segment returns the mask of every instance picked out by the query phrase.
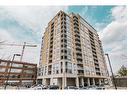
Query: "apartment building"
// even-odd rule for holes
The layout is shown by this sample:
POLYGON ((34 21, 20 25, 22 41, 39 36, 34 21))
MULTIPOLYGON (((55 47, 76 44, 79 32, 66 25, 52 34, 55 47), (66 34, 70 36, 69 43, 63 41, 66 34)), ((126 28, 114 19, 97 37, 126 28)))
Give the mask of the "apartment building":
POLYGON ((38 70, 38 76, 37 78, 40 83, 47 85, 54 85, 52 84, 59 85, 61 89, 67 86, 77 86, 77 87, 81 86, 96 85, 103 84, 104 80, 108 78, 108 74, 107 67, 105 62, 104 53, 102 47, 102 45, 96 30, 81 17, 80 15, 72 13, 70 14, 66 14, 65 12, 61 11, 56 14, 56 15, 48 24, 47 28, 45 30, 44 35, 42 38, 42 42, 40 60, 40 64, 38 70))
POLYGON ((35 64, 24 62, 15 61, 5 60, 0 59, 0 85, 3 85, 8 82, 5 82, 8 80, 9 85, 11 83, 19 85, 28 85, 26 84, 32 85, 36 83, 37 73, 37 64, 35 64))

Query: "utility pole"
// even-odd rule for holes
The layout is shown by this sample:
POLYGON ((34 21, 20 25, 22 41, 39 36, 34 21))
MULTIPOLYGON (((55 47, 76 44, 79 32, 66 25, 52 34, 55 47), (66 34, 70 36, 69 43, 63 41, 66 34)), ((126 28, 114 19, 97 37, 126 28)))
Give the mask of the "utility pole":
POLYGON ((24 54, 25 46, 26 46, 26 42, 25 41, 22 49, 22 51, 20 60, 21 62, 24 54))
POLYGON ((112 68, 109 56, 108 54, 105 54, 107 57, 109 64, 111 72, 114 85, 116 90, 117 90, 117 88, 116 84, 115 79, 112 68))

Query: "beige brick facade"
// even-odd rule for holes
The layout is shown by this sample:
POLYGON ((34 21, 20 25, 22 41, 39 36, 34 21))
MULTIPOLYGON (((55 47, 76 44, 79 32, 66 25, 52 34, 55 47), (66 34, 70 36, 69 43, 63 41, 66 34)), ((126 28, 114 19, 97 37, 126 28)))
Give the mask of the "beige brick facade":
POLYGON ((103 80, 108 78, 108 73, 103 51, 102 47, 101 42, 98 35, 96 30, 89 24, 79 15, 72 13, 68 15, 62 11, 61 11, 57 13, 57 15, 48 23, 48 27, 46 29, 43 37, 41 54, 40 65, 38 72, 38 79, 42 79, 42 83, 45 84, 49 85, 54 84, 59 85, 62 89, 63 87, 71 85, 78 86, 83 85, 81 86, 91 85, 95 85, 93 84, 99 85, 99 84, 104 82, 105 81, 103 80))

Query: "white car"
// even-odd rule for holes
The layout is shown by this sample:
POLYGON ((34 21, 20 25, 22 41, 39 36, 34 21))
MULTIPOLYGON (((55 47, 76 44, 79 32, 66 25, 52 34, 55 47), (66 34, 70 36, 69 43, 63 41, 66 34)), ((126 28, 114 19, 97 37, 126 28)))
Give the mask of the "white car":
POLYGON ((88 90, 96 90, 97 86, 93 85, 89 85, 91 86, 88 86, 88 90))
POLYGON ((30 90, 41 90, 46 89, 48 88, 44 85, 40 84, 36 85, 31 86, 30 90))
POLYGON ((31 90, 40 90, 44 89, 40 86, 37 86, 29 88, 31 90))
POLYGON ((95 89, 100 90, 105 90, 105 87, 103 86, 99 86, 95 89))
POLYGON ((105 87, 104 86, 100 86, 92 85, 87 87, 89 88, 87 89, 92 90, 105 90, 105 87))

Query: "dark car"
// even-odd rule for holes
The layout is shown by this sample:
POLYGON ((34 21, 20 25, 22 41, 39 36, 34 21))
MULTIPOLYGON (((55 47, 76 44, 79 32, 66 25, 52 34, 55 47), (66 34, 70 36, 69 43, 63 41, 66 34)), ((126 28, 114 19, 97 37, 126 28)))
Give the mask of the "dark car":
POLYGON ((48 89, 59 89, 59 86, 57 85, 52 85, 48 86, 48 89))
POLYGON ((79 88, 75 86, 68 86, 63 89, 74 89, 75 90, 79 88))
POLYGON ((105 90, 105 87, 103 86, 99 86, 95 89, 100 90, 105 90))

